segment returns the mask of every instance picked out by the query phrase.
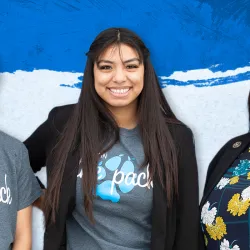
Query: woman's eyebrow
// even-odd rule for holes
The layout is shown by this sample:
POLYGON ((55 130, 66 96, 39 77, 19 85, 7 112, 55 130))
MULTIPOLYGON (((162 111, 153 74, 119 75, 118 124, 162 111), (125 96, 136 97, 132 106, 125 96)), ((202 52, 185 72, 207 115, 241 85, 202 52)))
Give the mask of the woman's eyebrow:
POLYGON ((133 58, 128 60, 127 60, 122 63, 127 63, 135 61, 138 61, 140 64, 141 60, 137 58, 133 58))
POLYGON ((98 62, 97 60, 97 65, 99 65, 101 63, 106 63, 113 64, 115 62, 108 60, 99 60, 98 62))
MULTIPOLYGON (((114 62, 109 60, 102 59, 98 61, 97 64, 98 65, 101 63, 105 63, 114 64, 114 62)), ((140 59, 136 58, 131 58, 133 59, 129 59, 123 62, 125 64, 130 62, 137 61, 140 63, 141 62, 140 59)))

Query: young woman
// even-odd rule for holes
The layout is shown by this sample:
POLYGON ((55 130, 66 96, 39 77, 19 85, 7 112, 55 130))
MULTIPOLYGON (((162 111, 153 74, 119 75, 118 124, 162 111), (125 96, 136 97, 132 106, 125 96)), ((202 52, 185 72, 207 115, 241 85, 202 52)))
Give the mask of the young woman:
POLYGON ((46 230, 44 240, 44 250, 68 249, 77 250, 83 249, 92 250, 102 249, 117 250, 147 249, 160 250, 181 250, 185 248, 197 250, 199 222, 197 169, 192 132, 176 119, 164 97, 158 83, 157 77, 149 58, 149 51, 137 35, 125 28, 110 28, 100 33, 91 45, 87 57, 82 90, 77 104, 53 108, 48 118, 26 141, 32 167, 35 172, 47 165, 48 185, 44 200, 44 210, 46 222, 46 230))
MULTIPOLYGON (((240 250, 244 250, 249 249, 250 243, 250 220, 249 222, 250 211, 250 132, 232 139, 223 146, 211 162, 208 170, 204 194, 201 204, 201 226, 206 247, 207 250, 225 250, 229 249, 240 250)), ((250 94, 249 92, 248 104, 250 116, 250 94)))
POLYGON ((26 148, 22 143, 0 131, 0 219, 1 223, 0 230, 0 250, 31 250, 31 240, 32 242, 31 225, 32 209, 31 204, 41 196, 41 189, 30 167, 28 155, 26 148))

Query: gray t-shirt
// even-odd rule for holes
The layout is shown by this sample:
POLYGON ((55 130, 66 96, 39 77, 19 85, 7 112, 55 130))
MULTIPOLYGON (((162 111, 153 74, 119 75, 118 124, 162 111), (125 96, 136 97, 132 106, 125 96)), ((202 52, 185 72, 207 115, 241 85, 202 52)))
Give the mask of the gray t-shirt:
POLYGON ((82 180, 82 172, 79 172, 77 180, 76 201, 76 207, 72 215, 67 221, 67 250, 80 250, 84 249, 91 250, 150 250, 151 234, 151 217, 153 197, 153 183, 148 181, 149 172, 147 167, 143 169, 139 168, 144 159, 144 152, 139 133, 139 128, 130 130, 124 129, 120 129, 120 141, 116 144, 105 154, 101 156, 97 169, 98 173, 98 181, 95 200, 93 209, 95 221, 95 225, 91 224, 84 211, 83 201, 82 180))
POLYGON ((17 140, 7 135, 0 131, 0 219, 1 223, 0 230, 0 250, 10 250, 15 237, 16 224, 17 218, 17 212, 29 206, 41 195, 41 191, 40 187, 30 166, 27 150, 23 144, 17 140))

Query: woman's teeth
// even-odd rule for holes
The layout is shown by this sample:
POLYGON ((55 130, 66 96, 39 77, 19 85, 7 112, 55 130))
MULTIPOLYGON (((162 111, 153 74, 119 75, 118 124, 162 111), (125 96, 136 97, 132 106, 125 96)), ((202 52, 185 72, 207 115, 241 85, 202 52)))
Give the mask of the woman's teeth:
POLYGON ((117 94, 123 94, 128 92, 129 90, 129 88, 123 89, 115 89, 111 88, 110 91, 117 94))

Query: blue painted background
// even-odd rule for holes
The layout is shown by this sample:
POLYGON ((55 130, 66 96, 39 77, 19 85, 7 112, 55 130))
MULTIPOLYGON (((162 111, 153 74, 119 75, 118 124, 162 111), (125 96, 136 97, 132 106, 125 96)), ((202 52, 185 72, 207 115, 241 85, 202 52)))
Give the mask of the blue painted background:
MULTIPOLYGON (((78 72, 83 72, 86 59, 85 54, 88 50, 90 44, 100 31, 109 27, 118 26, 130 28, 139 34, 147 44, 152 54, 152 60, 158 75, 167 76, 176 71, 185 71, 196 69, 209 68, 213 71, 224 71, 250 65, 250 0, 148 0, 143 1, 139 0, 27 0, 0 0, 0 72, 13 72, 17 70, 33 71, 35 69, 48 69, 57 71, 78 72)), ((250 79, 249 72, 237 76, 221 79, 215 84, 222 84, 250 79)), ((180 82, 172 80, 168 83, 177 85, 194 84, 202 86, 203 82, 180 82)))

